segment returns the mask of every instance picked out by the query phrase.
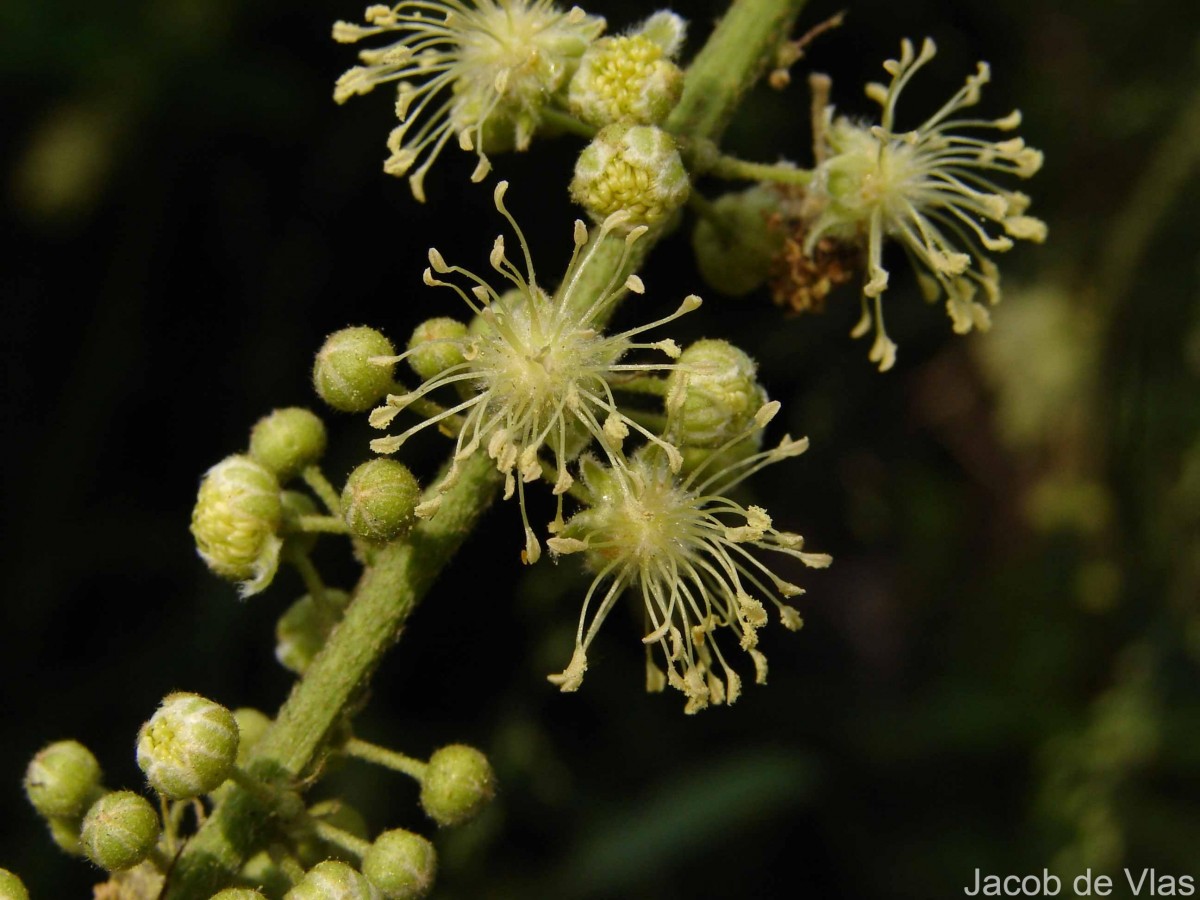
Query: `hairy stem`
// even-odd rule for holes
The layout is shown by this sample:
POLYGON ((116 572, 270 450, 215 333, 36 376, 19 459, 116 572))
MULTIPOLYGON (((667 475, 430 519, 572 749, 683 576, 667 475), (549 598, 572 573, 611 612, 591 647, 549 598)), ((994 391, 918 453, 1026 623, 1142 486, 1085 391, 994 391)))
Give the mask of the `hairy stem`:
MULTIPOLYGON (((370 679, 384 655, 397 640, 408 615, 459 548, 495 495, 501 479, 490 459, 479 453, 460 464, 461 478, 446 494, 435 518, 421 523, 407 540, 382 547, 362 575, 344 617, 284 703, 272 727, 255 746, 245 766, 259 778, 296 782, 318 771, 329 748, 328 736, 361 702, 370 679)), ((682 98, 667 126, 691 140, 717 141, 743 96, 771 62, 806 0, 736 0, 688 71, 682 98)), ((245 859, 263 842, 273 811, 241 788, 234 787, 179 856, 165 894, 167 900, 205 900, 232 880, 245 859)), ((594 298, 607 283, 626 274, 616 271, 623 257, 624 240, 609 237, 581 274, 576 297, 594 298)), ((638 266, 659 235, 646 235, 624 261, 626 270, 638 266)))

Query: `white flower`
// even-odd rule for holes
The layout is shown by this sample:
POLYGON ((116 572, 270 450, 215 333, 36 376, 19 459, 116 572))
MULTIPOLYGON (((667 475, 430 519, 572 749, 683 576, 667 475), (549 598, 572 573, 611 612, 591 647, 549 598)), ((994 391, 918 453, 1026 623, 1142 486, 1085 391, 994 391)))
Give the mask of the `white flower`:
MULTIPOLYGON (((371 412, 371 425, 384 429, 403 408, 441 388, 460 386, 468 391, 467 398, 394 436, 377 439, 370 444, 377 453, 392 453, 415 432, 448 419, 459 425, 453 460, 457 463, 483 448, 506 476, 505 498, 518 492, 526 537, 525 560, 532 563, 540 556, 540 546, 529 525, 524 502, 524 485, 543 476, 539 452, 546 445, 555 456, 554 493, 559 496, 559 511, 551 529, 561 527, 561 497, 574 481, 566 466, 594 438, 614 465, 624 465, 620 444, 632 429, 661 447, 677 471, 683 461, 678 451, 620 411, 609 383, 674 368, 668 363, 622 363, 630 349, 658 350, 672 360, 680 355, 679 347, 670 339, 645 344, 634 340, 640 334, 700 307, 699 297, 687 296, 673 314, 654 322, 608 336, 599 330, 611 307, 626 289, 641 294, 645 287, 636 275, 593 296, 582 295, 579 277, 602 240, 594 241, 590 251, 581 253, 589 238, 585 225, 575 222, 574 252, 558 295, 551 296, 539 286, 525 238, 502 202, 508 182, 500 182, 495 192, 495 204, 516 232, 524 261, 523 273, 506 256, 503 238, 498 236, 489 261, 511 283, 511 290, 499 292, 465 268, 448 266, 438 251, 430 250, 425 284, 453 288, 477 317, 468 333, 440 341, 457 349, 463 361, 441 370, 410 393, 389 395, 384 405, 371 412), (457 275, 471 283, 468 290, 434 275, 457 275)), ((617 213, 601 226, 601 237, 624 224, 625 216, 617 213)), ((387 365, 430 347, 426 342, 398 356, 375 360, 387 365)), ((625 253, 645 233, 645 227, 632 230, 625 238, 625 253)), ((453 484, 458 474, 454 465, 440 486, 443 491, 453 484)), ((418 506, 417 515, 432 515, 438 500, 418 506)))
POLYGON ((802 589, 783 580, 748 550, 767 550, 793 557, 810 567, 824 568, 832 561, 828 555, 803 552, 801 536, 776 530, 768 513, 759 506, 743 507, 725 494, 764 466, 803 453, 808 441, 785 437, 777 447, 724 465, 724 452, 763 428, 779 409, 777 401, 761 407, 750 428, 731 440, 683 479, 673 472, 658 447, 648 445, 634 455, 626 467, 604 467, 592 459, 581 467, 593 504, 573 517, 548 546, 557 554, 584 552, 596 574, 584 600, 573 655, 565 671, 550 678, 565 691, 577 690, 587 668, 587 650, 620 595, 629 587, 640 593, 645 610, 648 690, 656 691, 669 684, 687 695, 686 713, 694 713, 710 704, 733 703, 741 692, 741 679, 727 662, 715 638, 718 628, 727 628, 754 661, 758 683, 766 682, 766 658, 757 648, 757 630, 768 621, 763 598, 776 605, 783 625, 795 631, 803 624, 798 611, 778 600, 803 594, 802 589), (666 667, 665 674, 651 658, 651 648, 659 647, 666 667))
POLYGON ((424 201, 423 178, 452 135, 464 150, 477 152, 478 163, 472 180, 482 180, 491 169, 484 148, 525 149, 540 122, 543 105, 565 87, 585 49, 604 30, 604 20, 575 7, 564 13, 549 0, 406 0, 392 7, 378 5, 367 8, 364 26, 339 21, 333 28, 333 39, 346 44, 385 33, 397 39, 387 46, 359 53, 363 65, 352 68, 338 79, 333 98, 339 103, 387 82, 398 82, 396 112, 401 124, 389 135, 385 171, 401 177, 419 163, 409 180, 415 198, 424 201))
POLYGON ((810 256, 823 236, 846 239, 866 238, 868 279, 863 291, 863 317, 852 332, 855 337, 865 334, 874 321, 876 337, 869 357, 884 371, 894 364, 896 347, 884 329, 881 298, 890 277, 882 265, 882 246, 886 237, 900 241, 915 265, 923 291, 931 302, 943 293, 956 334, 989 327, 988 307, 975 300, 981 289, 990 306, 1000 298, 998 268, 983 252, 1003 252, 1013 247, 1012 237, 1041 243, 1047 234, 1044 222, 1025 214, 1030 202, 1028 195, 999 188, 991 179, 996 172, 1028 179, 1041 168, 1042 154, 1017 137, 996 141, 967 135, 982 128, 1011 133, 1022 121, 1017 110, 1002 119, 954 118, 955 114, 977 103, 991 73, 985 62, 937 112, 912 131, 898 131, 895 122, 896 100, 913 74, 936 54, 934 43, 927 38, 917 56, 910 41, 902 41, 900 60, 888 60, 883 67, 892 76, 889 85, 869 84, 866 93, 883 107, 880 125, 868 126, 833 116, 833 108, 825 107, 825 131, 818 139, 818 164, 808 195, 814 211, 804 250, 810 256), (1005 234, 995 234, 987 225, 998 226, 1005 234))

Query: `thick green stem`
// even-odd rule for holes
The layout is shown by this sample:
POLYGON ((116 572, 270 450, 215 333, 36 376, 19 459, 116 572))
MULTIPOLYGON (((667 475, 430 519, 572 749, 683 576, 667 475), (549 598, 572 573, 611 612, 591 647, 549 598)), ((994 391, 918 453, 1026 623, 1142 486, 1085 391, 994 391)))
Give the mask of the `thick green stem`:
MULTIPOLYGON (((397 640, 409 613, 425 594, 497 493, 500 476, 491 460, 479 453, 461 463, 461 479, 446 494, 435 518, 421 523, 406 542, 387 545, 378 551, 361 578, 346 613, 282 707, 272 727, 255 746, 245 767, 254 775, 268 780, 298 780, 318 769, 329 750, 329 735, 360 701, 379 662, 397 640)), ((736 0, 690 68, 681 100, 667 127, 691 140, 717 141, 743 95, 765 69, 786 37, 805 0, 736 0)), ((244 860, 263 843, 272 810, 236 786, 182 851, 169 881, 166 900, 205 900, 235 877, 244 860)), ((626 277, 619 271, 625 241, 611 237, 599 246, 579 281, 576 297, 593 299, 606 284, 626 277)), ((659 235, 647 235, 635 245, 623 268, 628 271, 638 266, 659 235)), ((315 473, 304 473, 312 486, 315 473)))

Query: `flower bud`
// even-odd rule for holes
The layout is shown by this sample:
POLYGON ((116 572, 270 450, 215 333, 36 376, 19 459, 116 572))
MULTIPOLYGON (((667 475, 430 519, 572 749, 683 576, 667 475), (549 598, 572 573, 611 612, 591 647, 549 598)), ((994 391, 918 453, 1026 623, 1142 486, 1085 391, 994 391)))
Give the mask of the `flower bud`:
POLYGON ((572 112, 584 121, 599 127, 622 121, 638 124, 657 124, 663 121, 678 101, 683 85, 683 72, 671 59, 682 44, 683 20, 673 13, 665 12, 654 16, 643 30, 624 36, 598 39, 585 52, 569 85, 568 100, 572 112))
POLYGON ((13 873, 5 869, 0 869, 0 900, 29 900, 29 894, 21 879, 13 873))
MULTIPOLYGON (((276 626, 276 658, 285 668, 297 674, 302 674, 322 647, 336 622, 322 608, 317 606, 311 595, 305 595, 295 602, 279 619, 276 626)), ((343 611, 350 598, 349 593, 334 589, 325 589, 324 594, 325 603, 343 611)))
POLYGON ((747 431, 755 415, 765 402, 765 393, 756 380, 756 364, 747 354, 723 340, 703 339, 685 349, 667 380, 669 412, 673 438, 680 444, 696 447, 716 448, 747 431))
POLYGON ((409 355, 406 360, 414 372, 424 381, 428 381, 453 366, 464 362, 460 341, 467 336, 468 330, 465 324, 449 317, 438 317, 421 322, 414 330, 408 344, 409 355))
POLYGON ((354 535, 369 541, 388 541, 407 533, 415 522, 414 510, 420 501, 421 493, 416 479, 404 465, 394 460, 377 458, 360 465, 350 474, 342 494, 342 502, 345 520, 354 535))
POLYGON ((238 726, 234 715, 226 708, 197 694, 175 693, 166 697, 154 715, 140 730, 137 745, 137 761, 152 787, 170 799, 187 799, 211 792, 227 779, 235 764, 239 742, 238 726))
POLYGON ((144 797, 130 791, 120 791, 107 794, 95 802, 84 817, 81 829, 81 843, 88 858, 107 871, 118 871, 131 868, 146 858, 157 842, 161 831, 159 820, 154 808, 144 797))
POLYGON ((99 764, 91 752, 80 743, 72 740, 65 740, 50 744, 35 755, 27 767, 24 779, 24 789, 27 797, 38 813, 47 818, 80 818, 95 798, 102 776, 99 764))
POLYGON ((440 748, 431 757, 422 779, 420 802, 425 812, 440 826, 451 826, 464 823, 475 817, 491 800, 495 793, 495 776, 487 757, 477 749, 464 745, 457 744, 440 748))
POLYGON ((686 201, 690 191, 690 181, 672 137, 657 127, 617 124, 603 128, 578 158, 570 188, 572 200, 585 208, 594 221, 601 222, 614 213, 623 212, 629 215, 623 227, 654 226, 663 222, 686 201))
POLYGON ((344 412, 364 412, 372 408, 388 391, 392 384, 392 365, 370 362, 375 357, 394 357, 395 350, 391 342, 378 331, 367 327, 349 327, 331 334, 316 355, 313 372, 315 390, 323 401, 336 410, 344 412))
POLYGON ((730 296, 742 296, 760 287, 769 276, 773 260, 781 252, 785 238, 784 230, 771 224, 779 209, 779 195, 772 187, 757 185, 744 191, 725 194, 713 203, 713 216, 700 218, 693 233, 693 246, 699 269, 706 282, 717 290, 730 296))
POLYGON ((379 900, 380 892, 366 877, 344 862, 328 860, 315 865, 284 896, 284 900, 379 900))
POLYGON ((253 459, 275 474, 280 483, 284 483, 320 459, 326 448, 326 429, 321 419, 309 410, 297 407, 276 410, 258 421, 251 431, 249 453, 253 459))
POLYGON ((277 569, 282 541, 278 534, 282 519, 282 508, 278 482, 271 472, 249 457, 237 455, 227 458, 209 470, 202 481, 192 515, 191 530, 196 542, 198 553, 212 571, 223 577, 240 582, 241 593, 246 596, 260 592, 269 585, 277 569))
POLYGON ((265 895, 256 890, 245 888, 227 888, 212 896, 211 900, 266 900, 265 895))
POLYGON ((362 862, 363 873, 382 893, 387 900, 415 900, 426 896, 432 887, 436 876, 437 860, 435 848, 426 838, 408 831, 397 829, 381 833, 364 855, 362 862))

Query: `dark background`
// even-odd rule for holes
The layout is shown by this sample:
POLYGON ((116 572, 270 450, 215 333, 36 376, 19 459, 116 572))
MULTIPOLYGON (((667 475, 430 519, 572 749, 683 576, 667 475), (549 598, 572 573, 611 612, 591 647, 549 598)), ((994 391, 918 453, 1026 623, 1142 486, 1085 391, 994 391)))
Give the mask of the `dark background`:
MULTIPOLYGON (((584 689, 564 697, 543 680, 567 661, 584 582, 570 564, 521 571, 515 507, 493 509, 379 673, 359 734, 419 756, 455 740, 487 749, 504 785, 497 803, 477 825, 437 837, 444 866, 437 897, 920 898, 957 896, 974 872, 1111 872, 1154 865, 1160 874, 1200 876, 1200 394, 1200 180, 1200 14, 1175 0, 1042 2, 974 0, 865 0, 797 66, 790 91, 752 95, 727 142, 750 159, 810 161, 805 66, 831 73, 840 109, 871 115, 861 89, 904 37, 934 36, 942 52, 905 92, 900 123, 919 121, 953 92, 978 58, 994 65, 982 114, 1025 110, 1024 137, 1047 152, 1045 170, 1027 187, 1051 230, 1046 247, 1021 246, 1002 259, 1006 290, 991 335, 955 338, 942 311, 923 307, 903 258, 893 259, 888 324, 901 349, 896 370, 879 376, 847 333, 858 312, 849 289, 822 316, 784 318, 764 294, 728 301, 703 287, 683 231, 662 245, 643 274, 655 313, 695 290, 712 301, 676 329, 677 337, 728 336, 754 354, 792 432, 813 438, 807 456, 764 472, 750 488, 780 523, 836 557, 832 569, 805 575, 804 631, 767 630, 772 683, 748 688, 739 704, 684 718, 678 694, 644 695, 636 618, 615 613, 595 647, 584 689)), ((70 5, 8 0, 0 10, 3 430, 0 686, 0 865, 21 873, 36 898, 83 897, 99 873, 55 850, 19 790, 25 762, 45 741, 74 736, 95 750, 111 787, 140 787, 131 749, 137 728, 169 690, 195 690, 229 705, 276 709, 291 681, 273 659, 272 623, 301 589, 291 572, 249 603, 204 570, 186 527, 200 473, 245 443, 249 425, 275 406, 314 403, 307 374, 323 335, 346 324, 374 324, 400 342, 423 317, 457 313, 452 296, 420 285, 427 245, 481 273, 500 220, 489 208, 494 177, 511 179, 510 202, 548 282, 566 265, 573 215, 565 191, 578 142, 545 140, 524 156, 496 157, 493 181, 470 186, 471 157, 450 149, 429 177, 425 207, 380 169, 392 116, 386 90, 337 108, 330 89, 353 55, 327 38, 331 21, 360 15, 357 3, 187 0, 70 5)), ((350 797, 376 829, 403 825, 431 833, 405 780, 349 765, 317 790, 350 797)), ((339 479, 367 453, 364 417, 333 417, 328 472, 339 479)), ((344 548, 329 540, 318 555, 331 583, 350 585, 355 571, 344 548)), ((628 0, 596 0, 615 32, 652 11, 628 0)), ((680 3, 698 48, 722 3, 680 3)), ((406 457, 428 478, 441 445, 431 436, 406 457)), ((811 26, 840 7, 814 0, 803 21, 811 26)))

